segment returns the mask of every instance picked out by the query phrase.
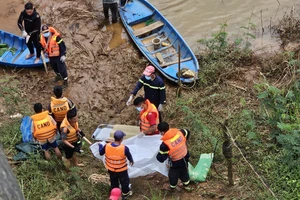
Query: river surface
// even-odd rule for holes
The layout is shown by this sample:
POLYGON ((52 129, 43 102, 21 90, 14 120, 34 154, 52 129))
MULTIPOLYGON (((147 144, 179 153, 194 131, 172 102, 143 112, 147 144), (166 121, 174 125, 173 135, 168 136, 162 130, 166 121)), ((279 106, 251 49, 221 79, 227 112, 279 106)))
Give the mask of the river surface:
MULTIPOLYGON (((256 25, 256 28, 260 30, 263 23, 266 34, 269 26, 273 24, 287 12, 291 10, 292 6, 300 2, 299 0, 223 0, 153 0, 149 0, 173 25, 181 34, 190 46, 194 46, 197 40, 206 36, 211 36, 211 33, 220 30, 220 25, 227 22, 228 26, 226 30, 229 33, 237 35, 241 26, 248 26, 249 20, 256 25)), ((266 40, 270 38, 265 36, 266 40)))
MULTIPOLYGON (((264 26, 264 39, 260 39, 261 36, 259 31, 255 31, 258 39, 257 46, 265 45, 271 42, 269 27, 271 26, 286 13, 290 11, 293 5, 299 4, 299 0, 149 0, 173 25, 181 34, 190 46, 193 47, 197 44, 197 40, 204 37, 211 36, 212 32, 217 32, 220 28, 220 24, 226 23, 229 25, 226 29, 227 32, 233 34, 237 34, 241 31, 239 27, 244 26, 248 26, 249 21, 256 25, 256 29, 261 31, 264 26)), ((15 33, 20 35, 20 31, 17 26, 17 21, 20 11, 23 10, 23 5, 17 0, 0 0, 0 29, 15 33)), ((115 35, 119 36, 125 32, 116 27, 115 28, 116 32, 115 35)), ((110 41, 114 44, 110 46, 114 47, 118 46, 116 41, 110 41)), ((107 27, 108 31, 114 28, 107 27)), ((123 38, 121 42, 125 42, 123 38)))

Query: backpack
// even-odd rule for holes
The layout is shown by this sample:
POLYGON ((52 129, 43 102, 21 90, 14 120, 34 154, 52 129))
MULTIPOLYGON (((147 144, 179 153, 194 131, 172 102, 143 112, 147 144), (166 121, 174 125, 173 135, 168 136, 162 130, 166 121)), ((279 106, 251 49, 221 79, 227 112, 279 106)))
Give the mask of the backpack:
POLYGON ((33 140, 32 132, 31 131, 32 121, 31 117, 27 116, 25 116, 22 120, 20 128, 22 135, 22 140, 24 143, 28 142, 32 142, 33 140))

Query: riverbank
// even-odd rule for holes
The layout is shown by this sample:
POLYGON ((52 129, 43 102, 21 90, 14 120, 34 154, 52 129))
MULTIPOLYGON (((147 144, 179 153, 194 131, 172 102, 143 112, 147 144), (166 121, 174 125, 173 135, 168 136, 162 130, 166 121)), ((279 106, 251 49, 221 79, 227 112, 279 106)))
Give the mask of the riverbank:
MULTIPOLYGON (((268 114, 262 112, 261 103, 258 97, 266 88, 257 89, 259 84, 267 84, 288 91, 297 76, 296 71, 299 67, 299 46, 286 34, 290 27, 274 27, 274 30, 283 30, 281 37, 288 41, 275 53, 259 53, 243 50, 244 39, 238 47, 230 44, 220 48, 202 50, 200 79, 196 87, 191 90, 183 90, 181 98, 176 99, 176 86, 166 82, 168 103, 164 112, 164 119, 175 127, 189 128, 193 134, 189 144, 191 154, 191 163, 195 165, 201 153, 213 152, 216 145, 214 164, 205 183, 192 183, 193 191, 172 194, 161 190, 162 185, 167 182, 167 178, 157 174, 152 178, 141 177, 132 180, 133 195, 131 199, 253 199, 271 199, 272 195, 263 185, 235 147, 233 151, 233 187, 228 187, 226 161, 222 153, 223 131, 221 124, 228 118, 228 127, 244 156, 255 168, 279 199, 291 199, 299 190, 297 183, 297 172, 281 165, 280 157, 284 152, 271 135, 272 126, 267 123, 272 110, 267 108, 268 114), (278 180, 278 170, 282 170, 278 180)), ((109 49, 111 39, 114 34, 112 26, 104 23, 101 5, 86 1, 77 0, 73 1, 40 1, 39 10, 43 15, 44 23, 53 24, 61 33, 68 47, 67 63, 70 76, 70 86, 64 91, 66 96, 75 102, 79 111, 79 124, 89 138, 99 123, 123 124, 134 125, 137 114, 133 106, 127 107, 120 113, 116 112, 123 107, 130 93, 147 63, 130 41, 109 49)), ((33 157, 26 161, 18 163, 10 162, 20 184, 22 190, 27 199, 107 199, 109 186, 105 180, 95 184, 90 183, 88 179, 93 173, 107 175, 102 163, 91 155, 87 146, 83 146, 85 151, 79 158, 88 167, 72 169, 71 173, 66 173, 62 165, 56 160, 45 162, 42 157, 33 157)), ((14 146, 22 139, 19 129, 20 119, 10 119, 9 115, 20 113, 24 115, 32 114, 32 103, 41 102, 44 106, 48 105, 54 84, 52 80, 54 75, 45 73, 43 68, 32 70, 25 69, 21 70, 1 67, 0 76, 0 96, 1 142, 9 159, 16 153, 14 146)), ((214 39, 216 46, 222 41, 219 37, 214 39)))

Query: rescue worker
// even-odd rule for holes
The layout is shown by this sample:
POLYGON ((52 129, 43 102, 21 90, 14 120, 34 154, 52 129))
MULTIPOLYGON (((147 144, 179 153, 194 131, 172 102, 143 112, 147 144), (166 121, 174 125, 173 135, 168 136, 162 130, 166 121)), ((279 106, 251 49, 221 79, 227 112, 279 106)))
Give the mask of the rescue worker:
POLYGON ((57 144, 56 139, 56 135, 57 129, 55 120, 49 115, 48 111, 43 111, 42 105, 41 103, 37 103, 35 104, 34 105, 34 110, 36 114, 35 114, 31 116, 32 120, 32 124, 31 129, 33 136, 39 143, 40 144, 45 156, 46 160, 50 160, 51 157, 49 152, 49 148, 52 147, 54 150, 58 159, 62 160, 62 156, 57 144))
POLYGON ((106 20, 109 20, 109 10, 111 11, 112 17, 112 23, 116 23, 117 22, 118 6, 118 0, 103 0, 103 9, 104 15, 106 20))
POLYGON ((147 99, 142 98, 144 97, 137 97, 134 101, 134 105, 136 108, 140 113, 139 119, 140 121, 140 131, 141 131, 138 135, 138 137, 142 137, 146 135, 150 135, 159 134, 158 129, 157 131, 157 126, 159 122, 159 114, 157 109, 154 104, 150 103, 151 102, 147 99))
POLYGON ((99 143, 99 152, 101 156, 105 154, 105 165, 108 171, 110 178, 111 189, 118 188, 121 183, 121 187, 123 199, 126 199, 127 197, 132 195, 132 191, 130 189, 130 181, 127 169, 128 169, 127 162, 128 159, 131 166, 135 163, 134 162, 132 156, 128 147, 122 144, 123 138, 123 137, 127 135, 123 132, 119 130, 117 130, 114 134, 114 142, 106 144, 103 148, 103 145, 99 143))
MULTIPOLYGON (((166 102, 166 93, 165 86, 163 81, 160 77, 155 74, 155 68, 152 66, 147 66, 144 71, 142 76, 137 83, 128 100, 126 104, 127 106, 130 105, 131 101, 133 100, 133 98, 142 87, 144 87, 144 95, 145 99, 148 99, 151 103, 155 105, 159 112, 163 111, 163 106, 166 102)), ((160 121, 162 121, 161 117, 161 113, 160 116, 160 121)))
POLYGON ((168 175, 169 179, 169 186, 164 184, 164 189, 171 190, 175 189, 177 185, 179 179, 181 180, 185 189, 190 190, 188 187, 190 180, 188 172, 188 163, 190 155, 187 148, 186 141, 189 138, 190 134, 189 130, 185 129, 181 129, 181 130, 174 128, 169 129, 169 124, 166 122, 162 122, 158 125, 158 129, 162 136, 161 140, 163 141, 160 147, 159 152, 156 157, 159 162, 163 162, 169 158, 170 163, 170 167, 168 175))
POLYGON ((67 170, 69 170, 72 160, 74 166, 80 166, 78 167, 84 166, 83 164, 79 164, 75 152, 81 153, 80 149, 82 145, 81 139, 78 137, 83 137, 86 135, 79 129, 78 124, 78 122, 77 111, 74 109, 68 111, 66 116, 62 122, 61 127, 61 135, 62 141, 64 144, 63 148, 65 153, 65 156, 67 160, 66 166, 67 170))
POLYGON ((22 31, 22 37, 25 38, 26 44, 29 50, 30 54, 26 55, 26 59, 28 59, 35 56, 34 51, 34 46, 36 49, 36 58, 34 62, 34 63, 38 63, 40 61, 41 51, 40 45, 39 42, 40 29, 41 25, 41 19, 39 14, 36 10, 31 2, 29 2, 25 4, 25 8, 20 14, 18 21, 18 26, 21 31, 22 31), (24 27, 23 24, 23 20, 24 22, 24 27))
POLYGON ((41 29, 42 29, 42 33, 40 36, 40 43, 44 51, 48 55, 50 62, 50 64, 52 68, 56 74, 55 80, 54 81, 56 82, 62 79, 63 79, 64 83, 63 82, 63 87, 67 87, 68 85, 68 75, 65 62, 66 58, 66 47, 64 42, 61 38, 59 33, 52 27, 48 27, 47 25, 43 25, 41 29))
POLYGON ((60 126, 68 111, 72 109, 75 109, 76 111, 76 107, 75 105, 72 101, 67 98, 62 96, 63 90, 61 86, 55 86, 53 90, 55 97, 51 97, 51 102, 48 108, 49 112, 55 120, 56 121, 58 130, 60 131, 60 126))

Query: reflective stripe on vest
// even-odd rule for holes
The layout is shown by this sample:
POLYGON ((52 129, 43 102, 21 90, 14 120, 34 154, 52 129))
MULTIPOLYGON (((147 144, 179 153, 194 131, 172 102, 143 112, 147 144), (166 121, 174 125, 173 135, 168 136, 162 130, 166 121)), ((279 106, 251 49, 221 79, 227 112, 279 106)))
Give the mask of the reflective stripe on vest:
POLYGON ((169 148, 169 152, 168 153, 172 161, 177 161, 185 157, 187 153, 186 139, 180 130, 176 129, 171 129, 165 133, 164 137, 169 135, 172 136, 170 139, 167 139, 163 141, 168 147, 169 148))
POLYGON ((44 112, 36 114, 32 116, 31 117, 33 121, 34 131, 33 135, 38 141, 43 142, 53 138, 56 134, 57 129, 50 116, 49 115, 48 111, 44 111, 44 112))
POLYGON ((68 99, 64 97, 60 99, 57 99, 53 97, 51 97, 51 102, 50 106, 51 108, 51 112, 53 113, 55 121, 60 122, 62 122, 65 117, 67 113, 70 109, 68 99))
POLYGON ((71 126, 67 119, 67 117, 65 117, 60 127, 62 130, 65 126, 69 131, 69 134, 68 132, 66 140, 71 143, 77 142, 78 141, 78 137, 77 132, 79 130, 78 125, 78 123, 76 123, 75 127, 71 126))
POLYGON ((118 145, 120 146, 115 147, 110 143, 105 146, 105 164, 107 169, 114 172, 121 172, 127 170, 127 161, 125 153, 125 146, 122 144, 118 145))
MULTIPOLYGON (((150 123, 147 118, 148 113, 153 112, 151 113, 156 113, 156 125, 158 125, 159 121, 159 114, 157 109, 154 104, 150 103, 149 99, 144 102, 146 103, 148 107, 146 111, 141 111, 140 116, 140 121, 141 121, 140 125, 140 129, 142 132, 147 130, 151 127, 150 123)), ((156 128, 156 130, 153 134, 158 130, 156 128)))
POLYGON ((48 46, 45 38, 42 33, 40 36, 40 42, 43 47, 43 48, 47 48, 45 49, 48 54, 49 57, 53 57, 61 55, 60 54, 59 49, 59 45, 58 45, 62 40, 58 42, 56 42, 56 37, 60 35, 53 27, 49 27, 49 29, 51 36, 50 35, 48 39, 50 39, 48 46))

